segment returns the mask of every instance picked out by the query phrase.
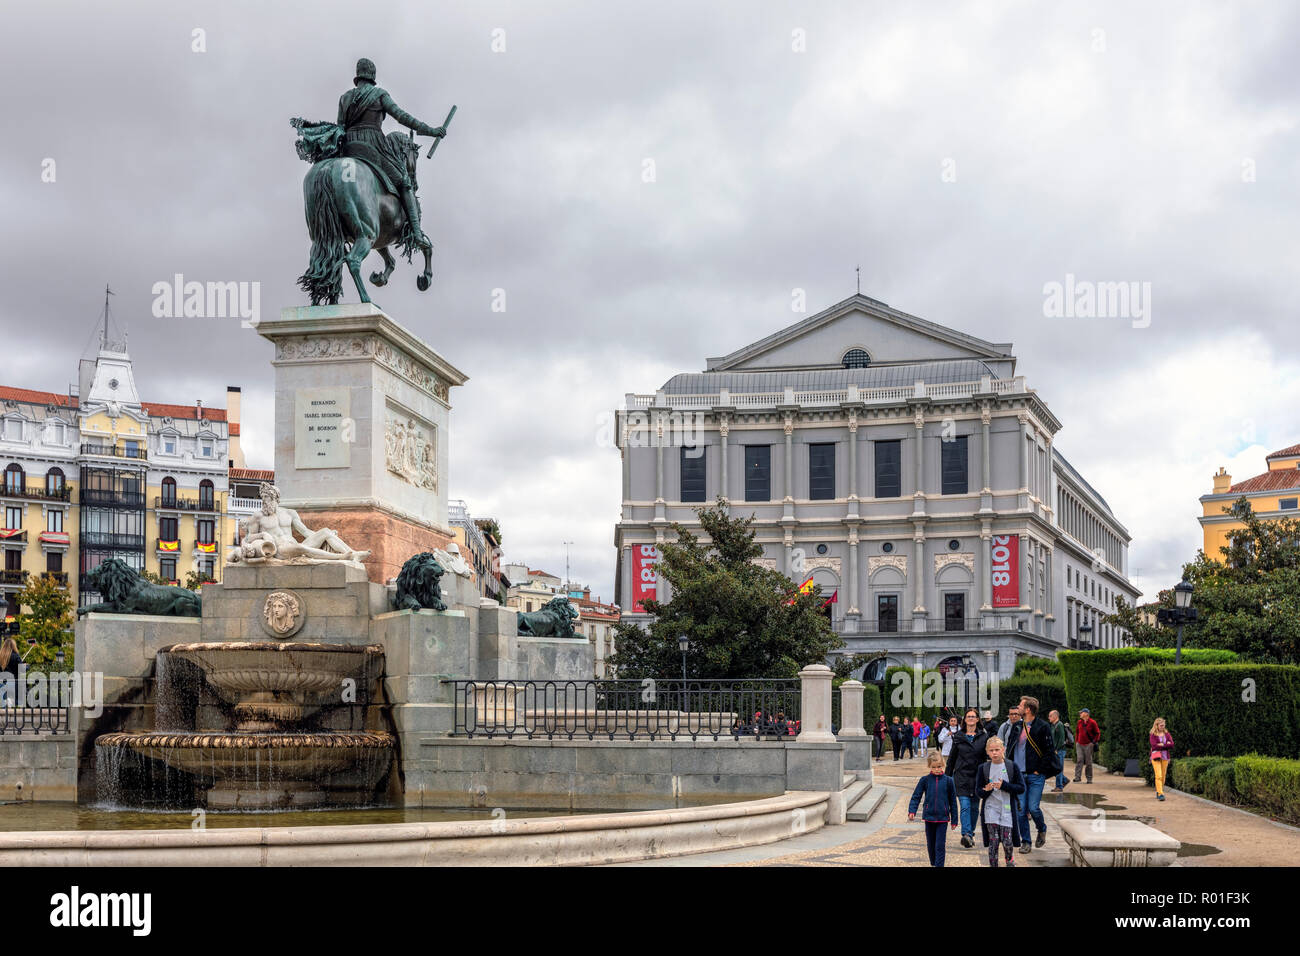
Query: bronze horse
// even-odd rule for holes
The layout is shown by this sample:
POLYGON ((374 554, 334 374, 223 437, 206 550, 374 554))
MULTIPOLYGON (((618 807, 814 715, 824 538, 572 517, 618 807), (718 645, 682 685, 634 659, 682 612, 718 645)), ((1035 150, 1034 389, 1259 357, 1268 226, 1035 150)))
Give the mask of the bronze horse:
MULTIPOLYGON (((368 163, 352 158, 334 157, 314 163, 305 178, 303 187, 308 230, 312 243, 310 265, 298 283, 310 296, 313 304, 337 304, 342 294, 341 266, 346 263, 362 302, 371 302, 361 278, 361 263, 372 250, 378 251, 386 263, 383 272, 372 272, 369 280, 377 286, 385 286, 397 263, 389 247, 397 244, 409 261, 416 247, 423 252, 424 269, 415 282, 420 291, 428 290, 432 276, 431 261, 432 243, 422 231, 418 238, 402 237, 408 223, 400 198, 385 191, 368 163)), ((392 149, 406 154, 408 173, 414 183, 419 146, 402 132, 390 132, 387 137, 392 149)))

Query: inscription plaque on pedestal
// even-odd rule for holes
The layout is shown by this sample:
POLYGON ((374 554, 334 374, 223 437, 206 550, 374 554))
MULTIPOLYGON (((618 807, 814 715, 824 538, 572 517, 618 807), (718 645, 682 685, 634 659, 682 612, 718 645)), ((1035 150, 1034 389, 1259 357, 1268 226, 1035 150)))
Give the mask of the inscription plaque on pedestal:
POLYGON ((302 469, 331 468, 348 468, 351 463, 350 449, 353 436, 347 432, 355 427, 350 418, 349 388, 298 389, 295 394, 295 467, 302 469))

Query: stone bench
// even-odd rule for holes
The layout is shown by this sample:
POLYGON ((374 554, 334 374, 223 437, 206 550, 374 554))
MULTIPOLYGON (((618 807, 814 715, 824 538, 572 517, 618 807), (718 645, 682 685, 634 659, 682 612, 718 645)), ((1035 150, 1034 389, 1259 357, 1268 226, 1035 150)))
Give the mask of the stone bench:
POLYGON ((1137 821, 1106 819, 1100 822, 1090 817, 1061 819, 1059 823, 1069 850, 1072 864, 1076 866, 1101 867, 1148 867, 1167 866, 1173 863, 1181 846, 1179 841, 1146 824, 1137 821))

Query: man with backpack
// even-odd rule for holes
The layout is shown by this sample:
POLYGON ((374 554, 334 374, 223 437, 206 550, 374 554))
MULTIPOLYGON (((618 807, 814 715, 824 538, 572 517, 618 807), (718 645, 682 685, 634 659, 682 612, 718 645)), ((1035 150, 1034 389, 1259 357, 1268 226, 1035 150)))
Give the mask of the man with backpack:
POLYGON ((1021 771, 1026 788, 1023 801, 1018 804, 1018 826, 1021 839, 1020 848, 1023 853, 1031 852, 1033 846, 1042 847, 1046 840, 1046 823, 1040 807, 1041 796, 1047 776, 1056 776, 1060 769, 1049 723, 1038 715, 1039 703, 1036 698, 1026 697, 1020 701, 1021 720, 1010 727, 1007 736, 1007 758, 1021 771), (1036 841, 1030 844, 1030 823, 1031 817, 1037 829, 1036 841))

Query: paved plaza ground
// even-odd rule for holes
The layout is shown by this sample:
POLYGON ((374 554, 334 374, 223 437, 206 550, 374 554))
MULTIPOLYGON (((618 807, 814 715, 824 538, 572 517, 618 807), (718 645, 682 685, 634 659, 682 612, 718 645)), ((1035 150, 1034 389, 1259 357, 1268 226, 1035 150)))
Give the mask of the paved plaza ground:
MULTIPOLYGON (((1026 854, 1017 854, 1017 866, 1037 867, 1070 865, 1057 818, 1074 815, 1092 816, 1099 810, 1112 819, 1138 819, 1180 840, 1184 845, 1176 866, 1232 866, 1293 865, 1300 860, 1300 830, 1253 814, 1169 790, 1162 804, 1141 778, 1128 778, 1098 770, 1092 784, 1071 782, 1062 795, 1045 791, 1042 806, 1048 829, 1047 845, 1026 854)), ((626 864, 634 866, 744 866, 767 865, 823 866, 928 866, 923 825, 907 821, 907 805, 913 785, 926 768, 919 757, 896 762, 889 755, 874 765, 874 785, 885 788, 886 796, 869 821, 823 829, 773 845, 626 864)), ((949 833, 947 866, 987 866, 986 850, 979 841, 973 849, 962 848, 957 834, 949 833)), ((1066 761, 1067 775, 1073 776, 1073 762, 1066 761)))

